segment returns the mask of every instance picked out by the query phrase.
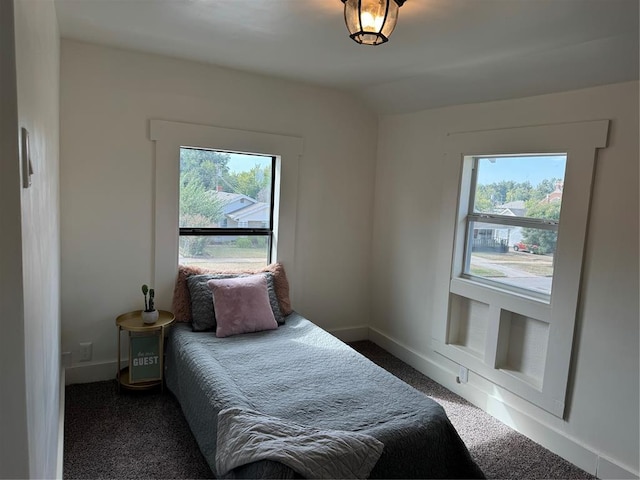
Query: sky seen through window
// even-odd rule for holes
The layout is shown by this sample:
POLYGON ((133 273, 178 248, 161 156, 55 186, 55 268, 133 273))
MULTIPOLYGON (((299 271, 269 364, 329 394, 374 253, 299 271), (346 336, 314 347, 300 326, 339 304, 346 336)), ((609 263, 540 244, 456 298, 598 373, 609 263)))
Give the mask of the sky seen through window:
POLYGON ((481 162, 482 165, 478 172, 477 183, 480 185, 487 185, 498 182, 511 180, 520 183, 528 181, 534 187, 544 180, 553 178, 564 179, 565 174, 566 158, 566 154, 557 154, 559 155, 539 156, 494 157, 478 157, 482 160, 490 160, 481 162))

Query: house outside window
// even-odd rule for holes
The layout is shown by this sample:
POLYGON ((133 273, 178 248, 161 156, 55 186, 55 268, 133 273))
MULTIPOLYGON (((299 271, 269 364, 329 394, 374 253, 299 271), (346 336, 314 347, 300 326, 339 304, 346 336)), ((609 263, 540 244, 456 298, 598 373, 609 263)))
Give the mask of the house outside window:
POLYGON ((271 262, 271 246, 273 233, 274 187, 275 157, 196 148, 180 147, 179 264, 196 265, 228 271, 260 268, 271 262))

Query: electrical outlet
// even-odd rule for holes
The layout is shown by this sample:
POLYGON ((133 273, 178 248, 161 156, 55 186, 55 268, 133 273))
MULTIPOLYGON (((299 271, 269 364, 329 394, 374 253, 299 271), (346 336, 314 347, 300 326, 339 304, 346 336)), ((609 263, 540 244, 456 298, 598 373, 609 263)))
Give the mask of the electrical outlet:
POLYGON ((83 362, 86 361, 90 361, 92 357, 92 342, 83 342, 85 343, 80 343, 80 350, 79 361, 83 362))
POLYGON ((468 368, 465 367, 461 365, 459 367, 459 374, 457 378, 457 382, 460 383, 467 383, 468 381, 468 368))

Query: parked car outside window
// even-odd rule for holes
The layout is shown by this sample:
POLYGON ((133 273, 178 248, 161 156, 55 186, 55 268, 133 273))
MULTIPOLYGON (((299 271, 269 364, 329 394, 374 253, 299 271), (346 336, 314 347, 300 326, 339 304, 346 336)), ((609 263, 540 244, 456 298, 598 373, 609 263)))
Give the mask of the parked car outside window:
POLYGON ((514 251, 518 252, 518 251, 531 253, 536 254, 541 254, 542 252, 539 246, 537 245, 529 245, 522 242, 518 242, 513 245, 513 247, 514 251))

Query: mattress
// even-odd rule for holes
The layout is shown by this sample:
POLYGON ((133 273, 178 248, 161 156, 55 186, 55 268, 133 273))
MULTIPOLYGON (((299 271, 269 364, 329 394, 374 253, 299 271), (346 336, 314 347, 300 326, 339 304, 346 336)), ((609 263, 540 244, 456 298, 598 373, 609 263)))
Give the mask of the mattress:
MULTIPOLYGON (((178 400, 202 452, 216 477, 216 453, 218 413, 231 407, 250 410, 312 428, 356 432, 371 436, 383 443, 384 450, 370 473, 370 478, 484 478, 440 405, 378 366, 305 318, 295 312, 287 317, 286 323, 275 330, 218 338, 211 332, 193 332, 188 324, 177 325, 170 330, 166 353, 166 385, 178 400)), ((240 478, 297 478, 299 474, 280 462, 262 460, 235 468, 231 475, 240 478)))

